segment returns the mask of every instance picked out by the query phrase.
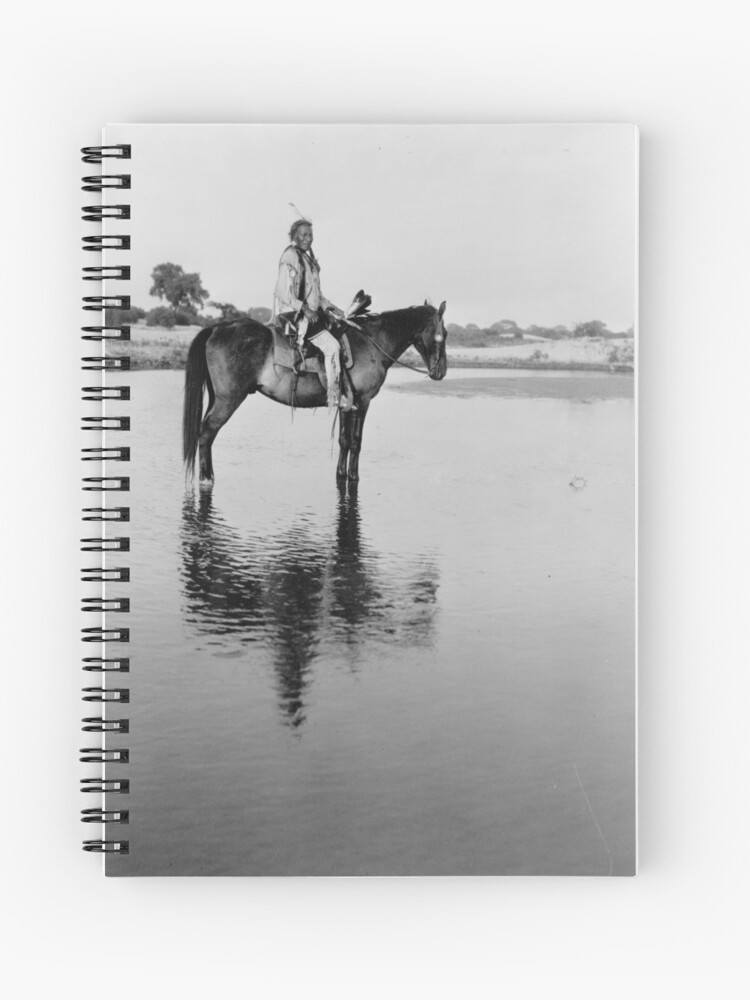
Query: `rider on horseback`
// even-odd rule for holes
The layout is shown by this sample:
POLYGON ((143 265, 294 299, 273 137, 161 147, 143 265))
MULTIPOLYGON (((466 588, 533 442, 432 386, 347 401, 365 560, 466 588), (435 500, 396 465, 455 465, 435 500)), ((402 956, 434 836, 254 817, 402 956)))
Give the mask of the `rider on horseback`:
POLYGON ((313 234, 311 221, 301 217, 293 223, 289 232, 290 243, 281 256, 274 297, 272 323, 279 320, 283 323, 296 324, 298 345, 301 351, 306 337, 324 354, 329 407, 339 405, 342 410, 350 410, 355 402, 348 388, 342 397, 340 392, 341 368, 339 341, 330 332, 331 317, 343 319, 344 313, 323 296, 320 285, 320 266, 312 250, 313 234))

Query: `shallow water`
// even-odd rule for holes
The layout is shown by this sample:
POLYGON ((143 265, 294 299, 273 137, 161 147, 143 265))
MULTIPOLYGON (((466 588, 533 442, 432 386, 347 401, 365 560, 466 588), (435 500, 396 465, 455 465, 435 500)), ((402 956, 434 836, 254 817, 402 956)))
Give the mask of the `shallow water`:
POLYGON ((624 874, 634 868, 633 415, 632 378, 597 374, 452 371, 441 385, 395 370, 366 420, 359 487, 337 488, 328 414, 290 411, 259 397, 249 398, 219 435, 214 451, 214 491, 185 491, 179 451, 182 372, 132 373, 131 615, 130 857, 112 859, 107 869, 114 874, 624 874))

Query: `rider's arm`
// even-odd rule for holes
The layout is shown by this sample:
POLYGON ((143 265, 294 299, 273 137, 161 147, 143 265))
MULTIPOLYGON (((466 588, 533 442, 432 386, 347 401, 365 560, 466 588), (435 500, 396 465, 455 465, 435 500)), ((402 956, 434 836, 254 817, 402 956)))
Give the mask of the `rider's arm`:
POLYGON ((296 264, 296 259, 292 253, 285 251, 280 260, 275 293, 276 298, 282 305, 292 309, 296 312, 300 310, 303 304, 297 295, 300 283, 300 276, 296 264))

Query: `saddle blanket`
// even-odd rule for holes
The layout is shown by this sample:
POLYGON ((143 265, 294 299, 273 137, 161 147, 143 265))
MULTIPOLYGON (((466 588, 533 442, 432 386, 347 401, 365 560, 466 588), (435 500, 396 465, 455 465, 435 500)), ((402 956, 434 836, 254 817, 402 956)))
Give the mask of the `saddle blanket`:
MULTIPOLYGON (((292 370, 296 367, 298 360, 298 354, 292 346, 288 337, 281 333, 275 327, 270 327, 273 337, 273 362, 275 366, 292 370)), ((318 351, 313 356, 306 358, 300 367, 300 372, 320 375, 324 375, 324 367, 322 355, 318 351)), ((341 359, 347 369, 352 367, 353 361, 347 335, 343 334, 340 342, 341 348, 341 359)))
MULTIPOLYGON (((273 339, 273 362, 275 366, 292 370, 296 368, 299 361, 299 355, 292 345, 288 337, 282 334, 276 328, 271 328, 273 339)), ((309 373, 317 375, 321 375, 324 371, 322 357, 318 355, 305 359, 299 367, 300 373, 309 373)))

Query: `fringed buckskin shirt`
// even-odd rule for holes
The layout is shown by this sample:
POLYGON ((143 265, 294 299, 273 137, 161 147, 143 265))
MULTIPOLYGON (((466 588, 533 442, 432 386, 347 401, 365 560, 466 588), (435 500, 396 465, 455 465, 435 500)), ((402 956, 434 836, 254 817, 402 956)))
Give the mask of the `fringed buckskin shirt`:
POLYGON ((332 305, 322 294, 320 286, 320 270, 317 262, 312 260, 309 255, 297 249, 294 245, 289 245, 280 257, 278 276, 274 295, 273 320, 281 313, 292 311, 297 312, 302 309, 303 301, 312 311, 317 311, 320 307, 327 308, 332 305), (304 286, 303 298, 300 298, 300 290, 304 286))

